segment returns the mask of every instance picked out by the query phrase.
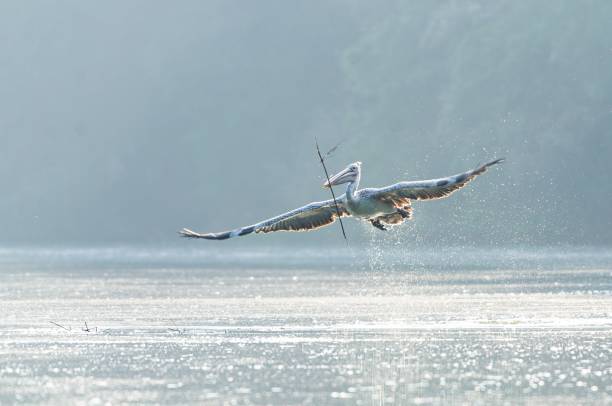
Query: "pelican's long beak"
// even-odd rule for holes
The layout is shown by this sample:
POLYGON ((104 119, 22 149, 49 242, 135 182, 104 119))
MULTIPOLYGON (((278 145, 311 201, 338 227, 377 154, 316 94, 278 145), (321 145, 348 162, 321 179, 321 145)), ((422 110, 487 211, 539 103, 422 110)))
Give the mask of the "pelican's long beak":
POLYGON ((328 179, 330 181, 326 181, 323 185, 324 189, 325 187, 329 188, 329 187, 341 184, 348 182, 352 180, 352 171, 349 169, 351 168, 347 168, 328 179))

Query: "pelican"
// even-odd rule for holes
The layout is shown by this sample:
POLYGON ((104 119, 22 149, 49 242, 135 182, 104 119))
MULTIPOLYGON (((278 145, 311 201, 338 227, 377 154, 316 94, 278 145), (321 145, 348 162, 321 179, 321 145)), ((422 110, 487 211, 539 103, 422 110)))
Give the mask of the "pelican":
POLYGON ((361 178, 361 162, 350 163, 345 169, 328 179, 322 186, 330 188, 342 184, 348 184, 345 194, 333 199, 311 203, 307 205, 252 225, 217 233, 198 233, 185 228, 178 233, 185 237, 215 240, 221 240, 253 233, 266 233, 280 231, 309 231, 329 225, 339 217, 351 216, 369 222, 372 226, 384 231, 390 226, 400 224, 412 218, 411 200, 428 200, 445 198, 461 188, 494 165, 503 162, 502 158, 490 162, 465 172, 443 178, 419 181, 406 181, 380 188, 370 188, 358 189, 361 178))

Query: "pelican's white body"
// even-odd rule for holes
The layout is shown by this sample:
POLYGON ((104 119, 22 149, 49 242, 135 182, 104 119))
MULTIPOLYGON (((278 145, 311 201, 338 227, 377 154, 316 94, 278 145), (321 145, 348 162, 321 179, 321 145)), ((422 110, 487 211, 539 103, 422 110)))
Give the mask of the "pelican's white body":
POLYGON ((396 213, 397 211, 393 204, 377 199, 371 198, 377 189, 370 188, 358 190, 361 172, 361 162, 355 162, 342 171, 332 177, 329 182, 326 182, 325 186, 330 187, 334 185, 339 185, 344 183, 348 183, 348 187, 342 199, 342 203, 345 204, 345 208, 351 216, 367 220, 389 214, 396 213))
POLYGON ((350 186, 342 200, 346 205, 346 209, 353 217, 357 217, 366 220, 388 214, 396 213, 397 209, 391 204, 375 199, 368 198, 368 197, 374 189, 363 189, 358 191, 354 194, 350 192, 351 187, 350 186))

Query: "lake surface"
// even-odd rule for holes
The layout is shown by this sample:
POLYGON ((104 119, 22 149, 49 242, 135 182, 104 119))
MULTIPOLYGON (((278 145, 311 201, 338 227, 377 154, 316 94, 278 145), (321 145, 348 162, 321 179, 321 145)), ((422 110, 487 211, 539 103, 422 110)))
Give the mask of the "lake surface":
POLYGON ((0 248, 0 404, 122 404, 278 405, 529 404, 612 404, 612 250, 588 248, 540 249, 435 249, 406 252, 399 248, 344 249, 339 251, 311 249, 271 249, 231 250, 228 246, 196 244, 174 249, 117 248, 75 249, 0 248))

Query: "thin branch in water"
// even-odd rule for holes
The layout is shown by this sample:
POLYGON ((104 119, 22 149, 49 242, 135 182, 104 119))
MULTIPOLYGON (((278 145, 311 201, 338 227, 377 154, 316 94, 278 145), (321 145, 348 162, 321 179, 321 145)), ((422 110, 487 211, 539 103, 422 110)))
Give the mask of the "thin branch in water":
MULTIPOLYGON (((333 200, 335 206, 338 219, 339 220, 343 236, 348 245, 348 241, 343 224, 339 207, 338 206, 334 191, 331 183, 329 186, 333 200)), ((315 142, 317 151, 321 164, 323 167, 328 183, 330 183, 330 179, 326 166, 325 167, 324 159, 320 151, 317 139, 315 137, 315 142)), ((336 150, 340 143, 338 144, 327 152, 326 157, 331 153, 336 150)))
POLYGON ((50 323, 67 331, 71 331, 71 329, 61 325, 55 322, 51 321, 50 322, 50 323))

